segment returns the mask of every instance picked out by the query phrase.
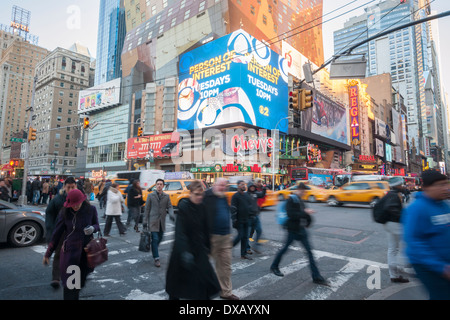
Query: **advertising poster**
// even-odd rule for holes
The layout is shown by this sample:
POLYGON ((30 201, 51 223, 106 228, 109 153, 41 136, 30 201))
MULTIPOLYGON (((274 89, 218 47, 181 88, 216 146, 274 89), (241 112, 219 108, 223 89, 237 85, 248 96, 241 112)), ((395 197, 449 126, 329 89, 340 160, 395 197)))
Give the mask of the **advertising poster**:
POLYGON ((313 107, 303 112, 305 129, 312 133, 334 140, 348 145, 347 130, 348 123, 346 115, 346 111, 344 107, 329 99, 314 89, 314 96, 313 107))
POLYGON ((78 110, 78 114, 89 112, 111 106, 120 104, 121 78, 118 78, 111 81, 105 83, 98 86, 87 89, 80 92, 79 97, 78 110))
POLYGON ((189 130, 241 123, 247 124, 266 129, 278 129, 282 132, 288 132, 288 122, 279 120, 288 116, 288 77, 286 60, 271 50, 261 42, 242 30, 239 30, 186 53, 181 56, 179 64, 178 114, 177 124, 179 129, 189 130))
POLYGON ((376 155, 382 157, 384 157, 385 156, 384 151, 384 142, 382 140, 376 139, 375 138, 376 148, 376 155))
POLYGON ((169 134, 164 134, 140 137, 139 138, 135 137, 128 139, 127 148, 127 159, 161 158, 168 157, 174 157, 179 155, 179 136, 174 135, 171 133, 167 133, 169 134))

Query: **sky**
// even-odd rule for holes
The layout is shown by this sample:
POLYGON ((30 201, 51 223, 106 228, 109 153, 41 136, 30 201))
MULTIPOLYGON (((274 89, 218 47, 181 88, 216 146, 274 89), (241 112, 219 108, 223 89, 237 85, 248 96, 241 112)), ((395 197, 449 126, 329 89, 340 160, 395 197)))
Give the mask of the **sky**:
MULTIPOLYGON (((1 0, 0 15, 0 24, 10 25, 12 5, 16 5, 31 11, 30 33, 39 36, 39 45, 50 50, 60 47, 67 48, 77 41, 88 48, 92 56, 95 57, 98 30, 99 0, 1 0)), ((379 1, 363 0, 354 1, 352 0, 323 0, 324 7, 323 12, 324 16, 323 32, 325 61, 333 55, 333 31, 342 28, 345 21, 364 12, 361 8, 344 15, 344 13, 367 3, 375 4, 379 1), (342 8, 334 13, 330 12, 342 8)), ((440 35, 441 57, 445 57, 446 52, 450 52, 450 39, 445 32, 450 29, 450 16, 438 20, 440 35)), ((441 74, 446 91, 450 94, 450 59, 441 58, 441 74)), ((450 10, 450 0, 432 0, 431 8, 439 13, 450 10)))

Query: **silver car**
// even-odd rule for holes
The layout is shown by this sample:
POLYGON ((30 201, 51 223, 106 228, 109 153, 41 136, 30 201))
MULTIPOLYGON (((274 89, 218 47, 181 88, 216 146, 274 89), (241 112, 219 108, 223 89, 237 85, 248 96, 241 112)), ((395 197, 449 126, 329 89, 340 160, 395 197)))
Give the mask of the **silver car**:
POLYGON ((21 247, 30 246, 41 240, 45 235, 45 212, 39 210, 39 208, 24 206, 20 206, 0 200, 0 243, 7 242, 16 247, 21 247))

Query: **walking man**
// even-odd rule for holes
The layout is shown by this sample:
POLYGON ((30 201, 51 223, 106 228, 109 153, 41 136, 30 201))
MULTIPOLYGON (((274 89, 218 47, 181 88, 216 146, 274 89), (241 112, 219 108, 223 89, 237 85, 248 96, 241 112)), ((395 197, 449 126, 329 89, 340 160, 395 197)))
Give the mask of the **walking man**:
POLYGON ((404 237, 406 244, 406 254, 419 279, 424 285, 429 294, 430 300, 450 300, 450 207, 446 201, 450 196, 449 182, 446 176, 437 171, 431 170, 427 170, 422 173, 423 188, 423 192, 418 192, 415 197, 416 200, 405 209, 402 215, 402 222, 404 226, 404 237))
POLYGON ((252 260, 252 259, 247 253, 247 249, 249 234, 249 219, 250 215, 256 214, 252 205, 252 199, 250 195, 246 190, 246 181, 239 180, 237 185, 238 191, 232 196, 231 203, 231 211, 232 217, 233 227, 237 229, 238 233, 233 242, 233 247, 237 245, 240 241, 241 245, 241 259, 245 259, 252 260))
POLYGON ((305 205, 301 198, 306 188, 306 186, 302 183, 295 188, 294 189, 294 194, 287 199, 286 208, 288 219, 286 225, 288 231, 287 240, 283 248, 277 254, 270 268, 273 273, 278 276, 285 276, 279 269, 279 264, 283 255, 284 255, 293 241, 296 240, 301 242, 308 255, 313 281, 315 284, 327 285, 327 281, 322 277, 317 267, 313 256, 306 229, 311 224, 311 218, 310 216, 314 211, 305 207, 305 205))
POLYGON ((160 267, 159 246, 164 234, 166 226, 166 216, 168 212, 171 220, 175 220, 173 208, 169 195, 163 192, 164 182, 163 178, 156 181, 156 190, 147 196, 143 221, 144 230, 150 229, 151 235, 151 243, 152 255, 154 259, 154 263, 156 267, 160 267))
POLYGON ((39 179, 39 177, 36 177, 34 181, 33 181, 31 185, 33 196, 32 204, 36 206, 39 202, 40 197, 41 183, 39 179))
POLYGON ((225 193, 227 186, 227 180, 224 178, 218 178, 215 182, 212 188, 206 191, 203 199, 203 203, 207 212, 210 235, 211 255, 215 261, 215 267, 217 275, 221 288, 220 298, 230 300, 239 300, 239 298, 232 293, 231 269, 232 253, 231 217, 230 210, 225 193))

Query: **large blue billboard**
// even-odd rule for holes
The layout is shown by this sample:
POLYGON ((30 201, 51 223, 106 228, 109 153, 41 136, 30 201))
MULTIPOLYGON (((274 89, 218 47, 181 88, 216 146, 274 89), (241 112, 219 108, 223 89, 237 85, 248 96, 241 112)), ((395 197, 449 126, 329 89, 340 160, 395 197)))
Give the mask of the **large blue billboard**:
POLYGON ((288 116, 288 85, 287 64, 286 60, 259 41, 241 29, 186 53, 180 57, 179 70, 178 105, 178 129, 184 129, 189 130, 234 124, 243 123, 266 129, 278 129, 282 132, 288 132, 288 121, 279 121, 288 116))

